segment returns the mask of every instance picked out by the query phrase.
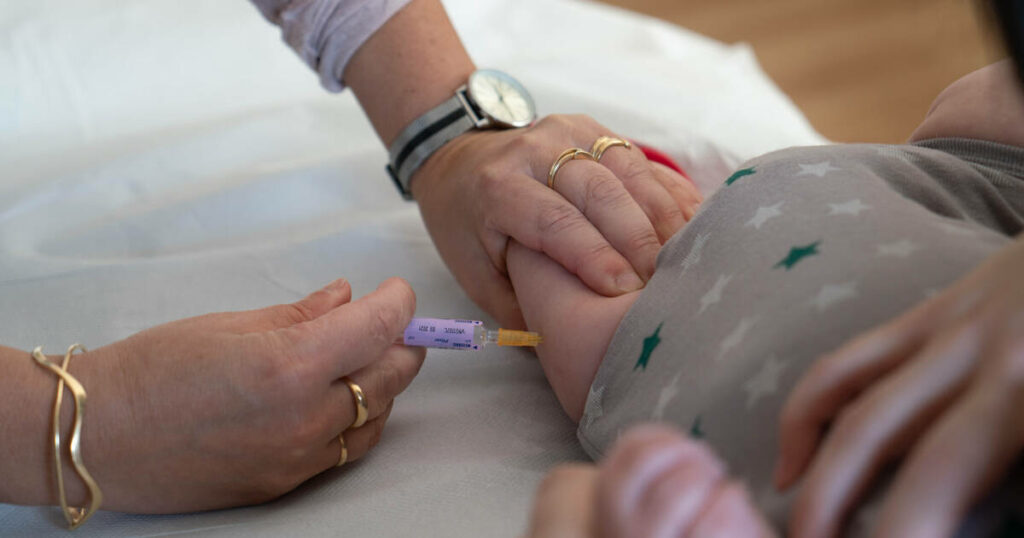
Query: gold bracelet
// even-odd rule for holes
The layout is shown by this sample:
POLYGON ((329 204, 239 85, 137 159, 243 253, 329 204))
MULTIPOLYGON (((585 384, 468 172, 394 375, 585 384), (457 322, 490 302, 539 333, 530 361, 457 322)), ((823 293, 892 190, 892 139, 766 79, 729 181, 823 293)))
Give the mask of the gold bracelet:
POLYGON ((86 351, 85 347, 79 344, 74 344, 68 348, 61 367, 51 363, 42 352, 42 346, 36 347, 31 354, 32 358, 41 366, 48 369, 58 376, 58 384, 53 408, 52 421, 54 456, 59 497, 62 510, 71 530, 75 529, 84 523, 99 509, 103 498, 101 490, 86 469, 82 459, 80 438, 86 395, 84 388, 68 371, 69 361, 76 350, 86 351), (66 498, 60 453, 60 412, 65 382, 74 396, 74 415, 72 431, 69 442, 69 452, 75 471, 88 489, 90 500, 88 507, 84 508, 69 507, 66 498))

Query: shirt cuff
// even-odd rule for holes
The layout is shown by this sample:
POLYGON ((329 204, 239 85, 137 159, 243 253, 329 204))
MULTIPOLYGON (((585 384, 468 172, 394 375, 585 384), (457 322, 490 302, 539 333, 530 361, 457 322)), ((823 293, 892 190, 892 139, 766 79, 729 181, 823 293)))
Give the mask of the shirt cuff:
POLYGON ((318 72, 322 86, 330 92, 341 92, 344 88, 343 74, 348 62, 361 45, 411 0, 252 0, 268 20, 281 28, 283 40, 313 69, 318 72))

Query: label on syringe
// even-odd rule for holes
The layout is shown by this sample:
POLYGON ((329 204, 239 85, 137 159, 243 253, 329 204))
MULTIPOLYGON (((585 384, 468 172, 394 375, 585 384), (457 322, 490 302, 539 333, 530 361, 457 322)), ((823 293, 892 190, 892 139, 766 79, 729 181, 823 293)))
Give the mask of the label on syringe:
POLYGON ((478 350, 480 346, 474 342, 475 327, 482 325, 482 321, 469 320, 427 318, 413 318, 404 332, 403 339, 405 345, 438 348, 478 350))

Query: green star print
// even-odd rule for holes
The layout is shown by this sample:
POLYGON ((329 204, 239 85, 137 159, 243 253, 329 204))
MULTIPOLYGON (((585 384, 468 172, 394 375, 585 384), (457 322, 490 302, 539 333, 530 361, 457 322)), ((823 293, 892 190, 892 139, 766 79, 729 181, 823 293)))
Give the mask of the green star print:
POLYGON ((821 241, 816 241, 816 242, 803 246, 795 246, 791 248, 789 254, 782 260, 776 264, 773 268, 785 267, 787 271, 800 262, 803 258, 819 254, 817 248, 821 241))
POLYGON ((655 348, 660 344, 661 340, 659 334, 663 324, 662 322, 657 328, 654 333, 643 340, 642 351, 634 368, 634 372, 637 368, 645 370, 651 355, 655 348))
POLYGON ((701 417, 699 414, 695 419, 691 427, 689 432, 690 436, 696 439, 704 439, 705 434, 701 427, 701 417))
POLYGON ((735 172, 725 181, 725 185, 731 185, 742 177, 754 174, 757 171, 752 167, 750 168, 740 169, 735 172))

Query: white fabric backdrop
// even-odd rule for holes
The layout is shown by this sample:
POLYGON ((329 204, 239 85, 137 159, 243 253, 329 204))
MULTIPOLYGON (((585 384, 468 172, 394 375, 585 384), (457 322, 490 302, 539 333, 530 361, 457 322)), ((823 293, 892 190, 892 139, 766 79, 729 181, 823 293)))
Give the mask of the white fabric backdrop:
MULTIPOLYGON (((252 308, 294 300, 339 276, 348 277, 359 296, 390 274, 407 278, 417 292, 419 315, 488 319, 461 292, 434 251, 414 206, 402 202, 383 172, 384 152, 350 94, 328 95, 248 2, 187 0, 0 0, 0 344, 26 349, 43 343, 52 353, 75 341, 95 347, 164 321, 213 311, 252 308)), ((585 458, 536 361, 525 352, 491 348, 483 352, 431 352, 419 377, 397 403, 381 444, 364 461, 322 475, 278 501, 257 507, 177 516, 139 516, 102 512, 75 535, 106 536, 200 533, 213 535, 510 536, 524 531, 531 495, 545 471, 558 462, 585 458)), ((586 112, 616 131, 652 144, 674 155, 708 193, 740 160, 775 148, 824 142, 761 71, 747 46, 727 46, 669 25, 595 4, 561 0, 453 0, 445 3, 478 64, 511 71, 532 90, 542 112, 586 112)), ((63 534, 58 509, 0 505, 0 535, 63 534)))

